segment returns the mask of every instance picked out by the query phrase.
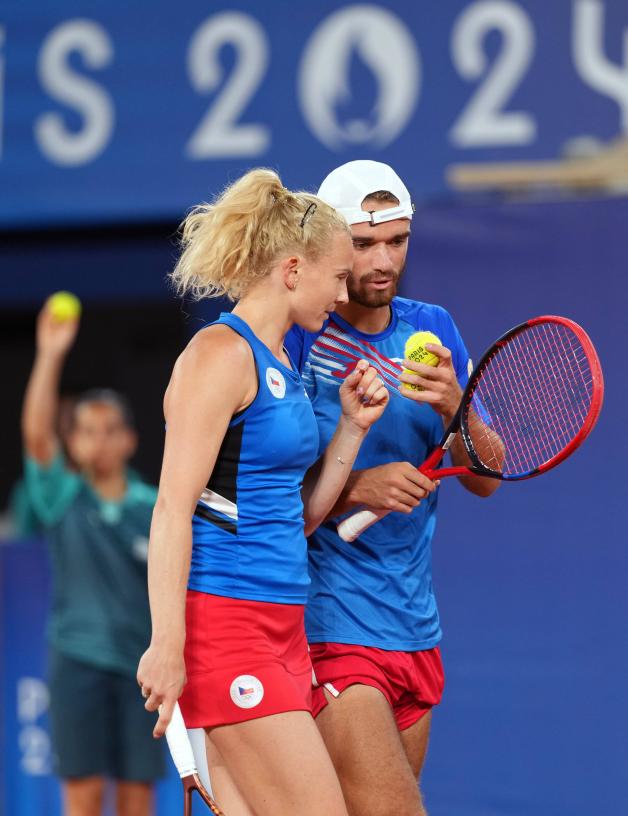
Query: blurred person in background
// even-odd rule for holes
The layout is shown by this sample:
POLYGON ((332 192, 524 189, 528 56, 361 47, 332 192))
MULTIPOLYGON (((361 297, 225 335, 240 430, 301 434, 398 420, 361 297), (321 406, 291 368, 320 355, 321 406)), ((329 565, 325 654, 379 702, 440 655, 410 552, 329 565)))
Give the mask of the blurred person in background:
MULTIPOLYGON (((321 186, 317 195, 340 212, 352 227, 353 265, 347 283, 349 302, 341 303, 319 332, 311 335, 295 327, 286 338, 286 347, 298 363, 318 421, 322 449, 326 444, 339 412, 338 388, 360 357, 377 367, 392 396, 387 411, 362 446, 357 463, 329 517, 333 519, 361 506, 393 511, 350 543, 339 538, 334 521, 323 523, 310 537, 309 557, 311 583, 306 613, 306 628, 318 687, 314 689, 314 715, 336 768, 351 816, 424 816, 426 810, 417 784, 426 754, 432 709, 441 699, 445 679, 439 649, 441 631, 431 575, 431 541, 435 530, 437 496, 434 483, 416 469, 437 444, 458 407, 468 376, 470 358, 454 321, 442 307, 397 297, 397 287, 404 271, 414 207, 404 183, 388 165, 371 161, 352 161, 332 171, 321 186), (402 359, 406 340, 418 330, 433 332, 443 344, 428 347, 440 360, 435 368, 402 359), (409 390, 400 383, 419 385, 422 390, 409 390), (401 374, 404 367, 417 373, 401 374)), ((483 497, 493 492, 499 483, 489 478, 459 477, 465 488, 483 497)), ((458 438, 449 450, 455 464, 468 464, 467 454, 458 438)))
POLYGON ((47 537, 51 551, 53 599, 48 631, 50 646, 49 675, 51 732, 56 773, 62 779, 65 816, 99 816, 103 809, 107 779, 115 780, 117 816, 148 816, 152 812, 153 782, 164 772, 161 746, 152 739, 152 721, 138 698, 134 679, 137 662, 151 635, 146 580, 147 543, 156 490, 128 471, 127 463, 136 450, 137 438, 130 409, 124 397, 108 389, 89 391, 76 400, 62 447, 56 431, 59 426, 59 385, 65 359, 77 336, 79 319, 56 320, 46 304, 37 318, 35 360, 26 391, 21 417, 25 459, 24 483, 28 501, 47 537), (62 452, 66 447, 72 467, 62 452))
POLYGON ((289 192, 274 172, 258 168, 244 175, 211 204, 198 206, 187 216, 183 232, 184 251, 172 276, 180 291, 201 296, 225 294, 237 302, 233 310, 195 335, 177 361, 164 400, 167 428, 163 465, 150 539, 149 582, 153 627, 151 645, 142 658, 137 674, 148 710, 161 710, 154 734, 163 735, 178 696, 187 727, 205 729, 210 736, 208 765, 217 800, 228 816, 347 816, 340 785, 311 711, 312 673, 303 620, 308 583, 306 534, 325 518, 338 496, 364 437, 387 405, 388 395, 373 367, 360 360, 339 391, 338 422, 320 456, 317 425, 301 379, 282 342, 293 322, 317 331, 337 304, 346 301, 352 254, 348 225, 332 208, 309 194, 289 192))

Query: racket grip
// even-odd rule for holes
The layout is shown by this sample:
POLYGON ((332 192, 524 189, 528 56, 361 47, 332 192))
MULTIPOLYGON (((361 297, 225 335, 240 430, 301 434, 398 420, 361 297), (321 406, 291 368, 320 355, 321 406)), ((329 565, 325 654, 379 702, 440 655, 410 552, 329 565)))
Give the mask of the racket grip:
POLYGON ((347 542, 352 542, 362 534, 367 529, 372 525, 388 514, 388 510, 376 511, 364 509, 346 518, 337 525, 337 531, 341 539, 347 542))
POLYGON ((178 772, 181 778, 188 776, 196 772, 197 768, 192 748, 181 712, 178 703, 175 703, 171 720, 166 730, 166 738, 171 755, 178 772))

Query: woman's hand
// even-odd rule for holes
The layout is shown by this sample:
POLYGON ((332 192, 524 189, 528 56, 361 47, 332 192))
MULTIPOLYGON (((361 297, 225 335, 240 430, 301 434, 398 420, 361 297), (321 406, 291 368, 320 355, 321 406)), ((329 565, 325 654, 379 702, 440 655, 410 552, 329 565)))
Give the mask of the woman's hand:
POLYGON ((155 738, 163 736, 170 721, 174 706, 181 694, 186 681, 185 667, 182 648, 166 647, 151 644, 140 660, 137 673, 137 681, 140 687, 142 695, 145 699, 145 708, 149 711, 159 710, 159 718, 152 733, 155 738))
POLYGON ((377 369, 369 365, 367 361, 360 360, 351 374, 347 376, 339 390, 342 412, 345 419, 351 422, 362 431, 367 431, 370 427, 382 414, 389 400, 389 394, 378 374, 377 369))

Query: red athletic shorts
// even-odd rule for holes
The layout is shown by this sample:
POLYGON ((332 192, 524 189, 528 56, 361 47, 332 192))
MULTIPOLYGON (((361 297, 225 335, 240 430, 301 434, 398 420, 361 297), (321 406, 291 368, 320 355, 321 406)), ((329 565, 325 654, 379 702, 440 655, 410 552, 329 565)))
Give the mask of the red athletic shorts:
POLYGON ((282 712, 297 710, 311 711, 312 671, 304 629, 304 606, 227 598, 188 589, 186 603, 186 633, 185 656, 187 683, 179 701, 185 722, 189 728, 218 726, 250 720, 282 712))
POLYGON ((417 652, 388 651, 377 648, 335 643, 310 644, 310 656, 312 660, 317 686, 313 691, 313 713, 315 718, 327 704, 323 688, 336 697, 352 684, 370 685, 382 692, 392 708, 399 730, 403 730, 414 724, 435 705, 440 702, 444 686, 444 674, 439 647, 417 652))

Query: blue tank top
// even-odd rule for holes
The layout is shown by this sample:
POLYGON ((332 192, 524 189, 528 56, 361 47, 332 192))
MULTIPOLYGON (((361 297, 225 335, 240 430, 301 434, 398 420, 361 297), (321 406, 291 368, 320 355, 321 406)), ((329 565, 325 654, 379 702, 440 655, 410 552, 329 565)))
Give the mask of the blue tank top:
MULTIPOLYGON (((437 494, 433 494, 409 514, 391 513, 350 544, 341 540, 336 531, 336 519, 320 526, 311 537, 309 551, 311 584, 306 614, 306 629, 310 642, 330 641, 406 651, 429 649, 438 643, 442 636, 432 583, 431 545, 436 523, 437 494)), ((437 443, 443 431, 442 419, 429 406, 406 399, 397 391, 405 342, 416 330, 432 330, 452 352, 453 364, 462 387, 467 381, 470 362, 468 352, 449 313, 437 306, 396 297, 392 303, 390 324, 379 334, 364 334, 334 314, 318 334, 309 334, 295 326, 286 338, 285 344, 302 371, 319 426, 321 449, 328 444, 340 412, 338 387, 362 356, 375 366, 390 391, 390 402, 381 418, 371 429, 360 450, 354 468, 365 469, 396 461, 409 461, 418 466, 437 443)))
POLYGON ((259 339, 242 319, 224 312, 216 322, 230 327, 249 343, 254 357, 258 382, 257 396, 246 409, 233 417, 224 438, 210 479, 199 500, 193 519, 193 542, 189 589, 228 597, 293 604, 305 603, 309 584, 301 491, 305 471, 317 460, 319 441, 317 425, 311 405, 298 371, 281 363, 259 339))

